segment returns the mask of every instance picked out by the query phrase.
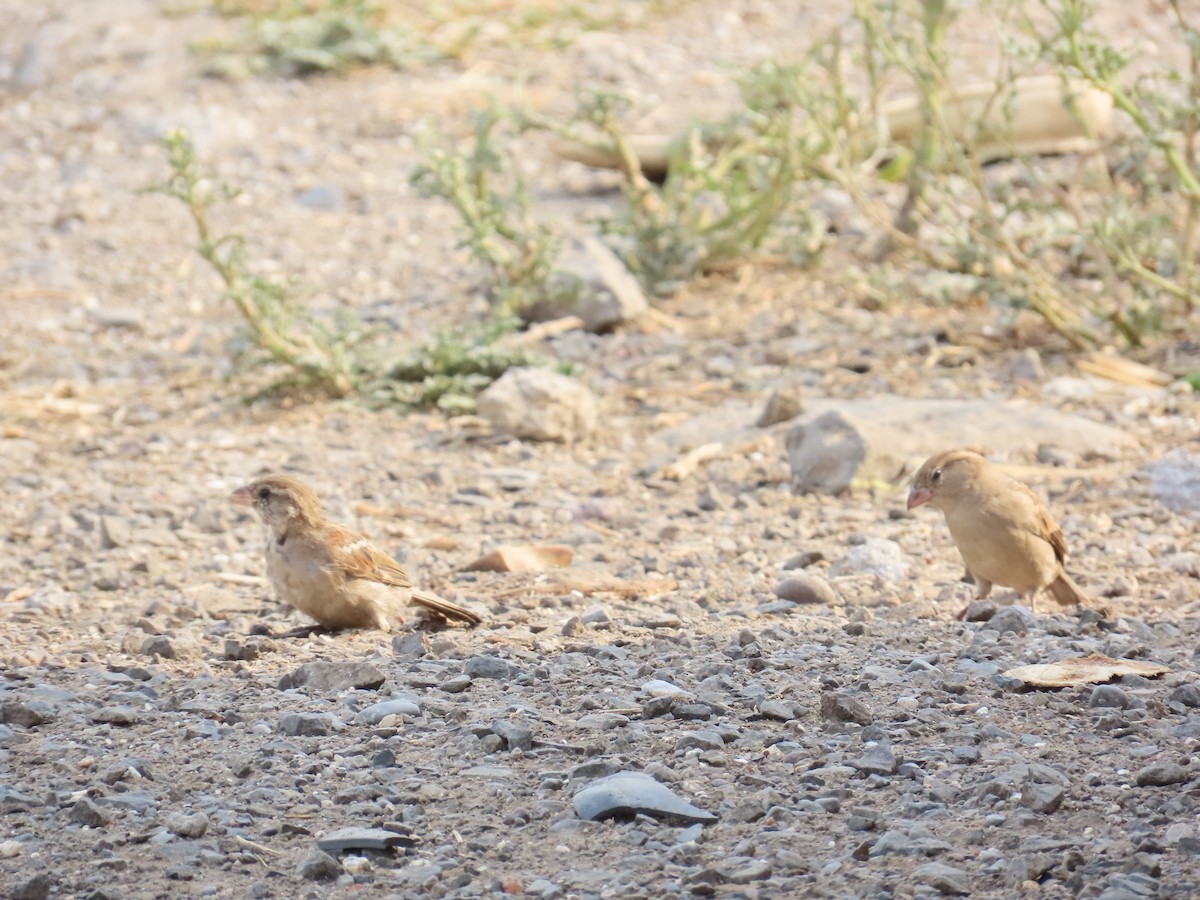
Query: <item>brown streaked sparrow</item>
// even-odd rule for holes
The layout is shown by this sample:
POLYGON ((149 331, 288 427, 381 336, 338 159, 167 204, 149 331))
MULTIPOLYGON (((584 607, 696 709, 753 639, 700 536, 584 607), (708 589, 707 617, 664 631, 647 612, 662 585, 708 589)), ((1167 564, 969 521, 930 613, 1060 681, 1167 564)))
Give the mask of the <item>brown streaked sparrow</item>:
POLYGON ((987 597, 994 583, 1013 588, 1026 599, 1033 610, 1036 593, 1046 588, 1056 602, 1065 606, 1086 603, 1088 598, 1064 570, 1067 549, 1062 531, 1039 498, 1029 487, 1003 474, 980 454, 966 450, 949 450, 929 458, 918 470, 908 495, 907 509, 927 504, 943 512, 953 540, 976 583, 980 599, 987 597))
POLYGON ((404 621, 399 609, 408 604, 416 605, 443 617, 477 625, 482 618, 466 608, 414 588, 403 567, 364 536, 348 528, 328 521, 313 490, 295 477, 274 474, 257 478, 229 495, 232 503, 253 508, 267 528, 266 556, 268 577, 280 599, 316 620, 322 626, 329 629, 377 628, 388 632, 395 623, 404 621))

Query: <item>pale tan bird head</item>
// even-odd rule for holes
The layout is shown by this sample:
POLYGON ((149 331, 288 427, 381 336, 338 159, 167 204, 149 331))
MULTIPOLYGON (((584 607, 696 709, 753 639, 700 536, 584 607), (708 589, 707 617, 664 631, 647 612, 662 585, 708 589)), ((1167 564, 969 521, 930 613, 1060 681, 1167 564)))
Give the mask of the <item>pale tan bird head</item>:
POLYGON ((260 477, 232 492, 229 499, 234 504, 253 508, 266 526, 277 535, 284 534, 292 524, 315 524, 323 518, 323 511, 319 500, 314 491, 300 480, 286 475, 273 474, 260 477))
POLYGON ((941 509, 953 504, 967 493, 970 485, 989 464, 983 456, 970 450, 958 449, 936 454, 924 462, 914 477, 907 500, 907 508, 910 510, 925 504, 941 509))

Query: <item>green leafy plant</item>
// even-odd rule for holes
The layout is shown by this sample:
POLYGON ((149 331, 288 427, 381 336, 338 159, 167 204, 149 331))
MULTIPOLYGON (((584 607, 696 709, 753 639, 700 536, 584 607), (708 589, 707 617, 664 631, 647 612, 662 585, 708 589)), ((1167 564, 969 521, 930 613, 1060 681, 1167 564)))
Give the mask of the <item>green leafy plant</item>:
POLYGON ((214 180, 201 166, 187 134, 173 131, 164 138, 171 174, 165 182, 150 189, 178 200, 190 214, 197 233, 196 251, 222 280, 225 295, 237 309, 246 327, 244 359, 263 360, 282 366, 285 373, 261 394, 279 389, 297 389, 337 398, 360 392, 376 404, 399 404, 456 413, 474 410, 474 395, 511 367, 550 364, 523 346, 505 340, 515 331, 516 319, 498 314, 481 323, 436 332, 428 341, 408 349, 368 347, 367 334, 358 317, 346 311, 332 323, 318 321, 293 300, 284 284, 254 274, 243 237, 237 233, 217 234, 209 215, 215 204, 235 198, 237 191, 214 180))
POLYGON ((167 181, 151 189, 181 201, 190 215, 197 233, 196 253, 208 263, 224 284, 225 295, 236 307, 251 334, 251 345, 270 359, 285 366, 289 373, 282 383, 342 398, 356 388, 359 379, 351 360, 353 347, 360 334, 355 322, 319 323, 289 297, 285 285, 255 274, 248 263, 245 239, 238 233, 217 234, 210 222, 210 211, 216 202, 232 200, 238 193, 228 186, 214 182, 201 168, 192 143, 186 133, 177 130, 164 137, 171 174, 167 181))
MULTIPOLYGON (((343 71, 364 66, 385 65, 400 69, 440 56, 433 46, 408 29, 386 26, 381 6, 371 0, 326 0, 317 4, 288 0, 254 13, 241 36, 231 43, 210 48, 209 73, 229 77, 242 77, 266 72, 287 76, 300 76, 343 71)), ((226 14, 240 11, 229 7, 226 14)))
POLYGON ((554 264, 561 246, 561 238, 553 227, 534 218, 528 189, 517 168, 510 148, 513 124, 512 117, 496 105, 474 115, 474 134, 461 152, 447 151, 427 138, 423 145, 423 159, 410 179, 423 196, 446 199, 461 216, 467 234, 462 243, 488 268, 496 313, 503 318, 550 299, 549 295, 565 288, 551 283, 554 264))

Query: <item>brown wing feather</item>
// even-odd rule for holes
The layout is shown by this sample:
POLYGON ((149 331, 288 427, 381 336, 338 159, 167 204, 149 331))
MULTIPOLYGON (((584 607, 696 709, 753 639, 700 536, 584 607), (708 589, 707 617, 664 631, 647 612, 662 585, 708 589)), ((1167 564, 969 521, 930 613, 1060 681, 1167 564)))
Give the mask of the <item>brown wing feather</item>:
POLYGON ((406 572, 400 564, 378 548, 362 535, 341 526, 333 525, 328 528, 326 535, 328 545, 337 549, 333 563, 342 575, 349 579, 358 578, 372 580, 400 588, 412 588, 411 582, 406 572))
POLYGON ((1065 560, 1068 552, 1063 532, 1037 494, 1027 486, 1014 480, 1014 484, 1019 486, 1034 504, 1036 526, 1030 529, 1050 543, 1055 552, 1056 559, 1061 563, 1065 560))

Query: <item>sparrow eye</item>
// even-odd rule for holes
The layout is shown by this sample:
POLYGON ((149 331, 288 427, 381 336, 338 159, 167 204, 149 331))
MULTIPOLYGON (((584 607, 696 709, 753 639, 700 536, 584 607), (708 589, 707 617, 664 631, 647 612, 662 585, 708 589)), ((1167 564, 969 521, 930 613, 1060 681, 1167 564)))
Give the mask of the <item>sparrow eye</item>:
POLYGON ((261 500, 266 500, 270 497, 271 493, 269 489, 265 486, 260 488, 257 492, 257 497, 261 500))
POLYGON ((931 482, 935 484, 939 482, 941 478, 942 474, 941 469, 935 469, 931 474, 931 482))

